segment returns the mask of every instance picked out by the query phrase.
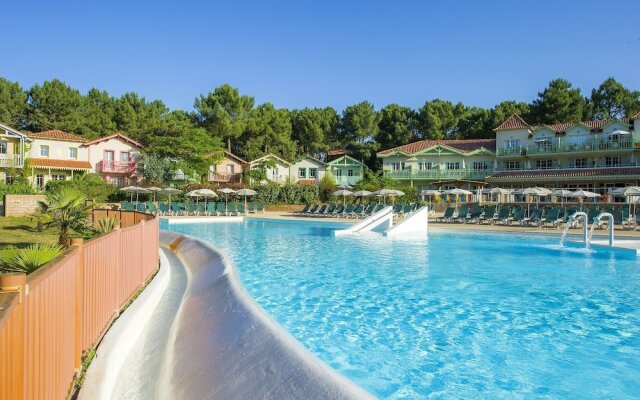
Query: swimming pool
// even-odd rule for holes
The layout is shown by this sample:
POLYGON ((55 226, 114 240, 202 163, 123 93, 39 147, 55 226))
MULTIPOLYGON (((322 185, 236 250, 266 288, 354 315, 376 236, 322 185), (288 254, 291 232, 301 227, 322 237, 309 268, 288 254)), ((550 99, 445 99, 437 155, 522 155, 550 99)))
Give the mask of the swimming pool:
POLYGON ((559 239, 495 233, 431 232, 429 238, 409 240, 390 239, 374 233, 337 238, 330 235, 334 226, 323 224, 248 220, 242 223, 169 224, 169 229, 210 241, 234 259, 244 284, 255 300, 306 347, 338 371, 381 398, 398 399, 542 398, 546 399, 587 398, 638 398, 640 394, 640 264, 634 256, 601 250, 587 254, 578 250, 564 251, 551 248, 559 239))

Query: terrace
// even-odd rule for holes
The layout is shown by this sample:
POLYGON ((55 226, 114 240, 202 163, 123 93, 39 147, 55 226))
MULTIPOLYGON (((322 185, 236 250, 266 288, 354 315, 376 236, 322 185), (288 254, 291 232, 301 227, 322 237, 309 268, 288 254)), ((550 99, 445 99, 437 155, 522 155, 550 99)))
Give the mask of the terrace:
POLYGON ((122 173, 126 174, 128 173, 132 173, 136 171, 136 163, 128 161, 115 161, 103 160, 99 162, 99 171, 103 173, 122 173))
POLYGON ((20 155, 16 154, 12 155, 4 155, 0 156, 0 167, 11 168, 15 167, 16 168, 20 168, 24 166, 24 157, 20 155))
POLYGON ((385 170, 384 173, 385 177, 402 180, 403 179, 482 179, 494 173, 494 169, 434 169, 418 170, 406 169, 404 170, 385 170))
POLYGON ((555 154, 586 153, 611 152, 630 151, 640 148, 640 142, 630 139, 619 139, 615 140, 603 139, 594 139, 583 141, 576 141, 576 138, 561 138, 557 139, 541 140, 535 144, 524 146, 505 147, 496 149, 496 155, 499 157, 508 157, 535 156, 540 155, 545 156, 555 154))

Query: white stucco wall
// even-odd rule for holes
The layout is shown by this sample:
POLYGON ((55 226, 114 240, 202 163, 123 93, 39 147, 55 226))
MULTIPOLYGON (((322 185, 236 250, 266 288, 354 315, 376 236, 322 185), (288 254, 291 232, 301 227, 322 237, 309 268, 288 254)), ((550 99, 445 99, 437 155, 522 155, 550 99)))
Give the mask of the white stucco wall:
POLYGON ((87 150, 82 143, 76 142, 41 139, 34 139, 30 144, 30 149, 28 153, 28 157, 33 158, 45 158, 63 160, 67 160, 88 161, 87 150), (49 146, 49 157, 41 157, 41 146, 49 146), (69 148, 77 148, 77 158, 71 158, 69 148))

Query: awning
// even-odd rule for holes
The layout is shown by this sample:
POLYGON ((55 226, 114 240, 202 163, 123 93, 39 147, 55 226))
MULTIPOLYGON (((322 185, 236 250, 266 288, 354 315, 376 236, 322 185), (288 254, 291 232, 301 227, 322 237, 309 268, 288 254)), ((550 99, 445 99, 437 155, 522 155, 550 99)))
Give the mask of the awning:
POLYGON ((38 169, 46 169, 69 170, 91 170, 92 168, 91 164, 87 161, 68 160, 64 160, 43 158, 27 158, 27 164, 32 167, 38 169))

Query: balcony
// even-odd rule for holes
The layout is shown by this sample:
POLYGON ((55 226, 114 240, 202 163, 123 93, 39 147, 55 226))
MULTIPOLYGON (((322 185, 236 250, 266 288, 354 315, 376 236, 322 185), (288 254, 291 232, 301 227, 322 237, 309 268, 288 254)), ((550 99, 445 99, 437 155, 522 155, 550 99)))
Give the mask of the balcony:
POLYGON ((11 154, 12 155, 0 155, 0 168, 20 168, 24 166, 24 160, 23 156, 19 155, 15 155, 11 154))
POLYGON ((560 138, 559 140, 536 145, 502 148, 497 148, 496 155, 504 157, 523 156, 551 155, 556 154, 579 153, 588 153, 632 150, 636 148, 640 148, 640 143, 636 143, 632 139, 618 140, 592 140, 581 143, 571 143, 560 138))
POLYGON ((135 172, 137 167, 135 162, 123 161, 115 161, 103 160, 99 162, 99 172, 104 173, 130 174, 135 172))
POLYGON ((390 178, 404 180, 416 180, 427 179, 436 180, 459 179, 482 179, 494 173, 494 169, 427 169, 425 170, 397 170, 393 171, 387 170, 384 171, 384 176, 390 178))
POLYGON ((242 175, 241 173, 221 174, 216 173, 212 172, 209 172, 208 179, 211 182, 233 183, 237 183, 241 182, 242 175))

